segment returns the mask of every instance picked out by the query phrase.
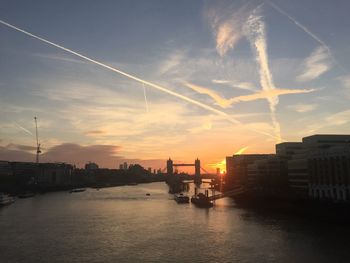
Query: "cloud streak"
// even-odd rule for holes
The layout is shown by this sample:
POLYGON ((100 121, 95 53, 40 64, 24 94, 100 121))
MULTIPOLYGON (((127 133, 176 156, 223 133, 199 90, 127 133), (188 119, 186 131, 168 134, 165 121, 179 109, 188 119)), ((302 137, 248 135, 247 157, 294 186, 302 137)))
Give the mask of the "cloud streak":
POLYGON ((297 94, 309 93, 315 91, 314 89, 276 89, 278 88, 268 90, 264 90, 256 92, 252 94, 244 95, 239 96, 228 99, 222 97, 216 92, 208 88, 207 88, 189 83, 185 83, 185 87, 186 86, 197 92, 201 94, 205 94, 209 96, 214 99, 214 100, 219 106, 223 108, 227 108, 232 105, 236 103, 253 101, 261 99, 268 99, 272 97, 277 97, 282 95, 297 94))
POLYGON ((316 104, 298 104, 294 105, 291 105, 286 108, 288 108, 297 112, 302 113, 309 112, 314 110, 319 106, 316 104))
POLYGON ((319 37, 310 30, 305 26, 298 21, 284 10, 277 5, 273 2, 269 0, 267 1, 266 1, 270 6, 293 22, 293 23, 307 34, 322 46, 326 51, 334 64, 336 64, 343 72, 347 72, 346 71, 343 66, 340 65, 334 57, 329 46, 319 37))
POLYGON ((143 93, 145 102, 146 112, 149 113, 148 100, 147 99, 146 92, 146 88, 144 84, 142 84, 143 86, 143 93))
POLYGON ((248 14, 248 7, 249 6, 245 5, 237 9, 233 7, 231 3, 224 3, 220 4, 216 4, 208 8, 206 15, 207 15, 208 21, 214 33, 216 44, 216 49, 220 56, 224 56, 229 49, 233 49, 238 42, 244 35, 242 30, 244 23, 247 18, 248 14))
POLYGON ((267 44, 265 30, 265 24, 262 20, 261 16, 258 14, 259 8, 253 10, 248 19, 245 25, 245 32, 253 50, 255 51, 256 58, 259 68, 260 84, 262 88, 267 94, 271 94, 266 98, 268 101, 271 114, 272 124, 274 128, 275 136, 279 139, 276 141, 281 141, 281 136, 280 125, 276 117, 276 107, 279 101, 277 95, 272 95, 271 91, 275 90, 276 88, 273 81, 272 75, 270 71, 267 50, 267 44))
POLYGON ((14 124, 15 126, 23 131, 28 134, 32 136, 33 136, 33 133, 27 129, 18 124, 19 123, 14 122, 14 124))
MULTIPOLYGON (((22 29, 8 23, 0 19, 0 23, 6 26, 24 34, 36 39, 67 52, 83 59, 92 63, 119 74, 143 84, 166 93, 190 103, 196 105, 200 107, 216 114, 222 117, 228 121, 236 125, 244 125, 240 121, 236 120, 226 113, 210 106, 195 100, 173 91, 158 85, 142 79, 113 67, 110 66, 101 62, 88 57, 77 52, 62 46, 43 38, 22 29)), ((272 137, 276 137, 270 134, 263 131, 253 129, 253 131, 272 137)))
POLYGON ((248 146, 244 147, 241 148, 241 149, 234 153, 234 155, 239 155, 244 153, 248 148, 248 146))
POLYGON ((326 72, 331 68, 331 64, 329 62, 329 54, 326 49, 322 46, 320 46, 313 51, 309 57, 305 59, 303 67, 304 72, 297 77, 297 80, 300 82, 310 81, 317 78, 326 72))
POLYGON ((240 89, 244 90, 255 91, 257 90, 253 83, 247 82, 238 82, 229 80, 219 79, 213 79, 212 82, 216 84, 230 85, 231 87, 240 89))

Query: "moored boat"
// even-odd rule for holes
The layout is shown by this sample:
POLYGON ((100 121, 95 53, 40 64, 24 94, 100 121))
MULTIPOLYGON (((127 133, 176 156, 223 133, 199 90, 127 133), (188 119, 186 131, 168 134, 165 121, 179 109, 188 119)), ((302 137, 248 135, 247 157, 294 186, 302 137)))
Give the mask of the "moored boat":
POLYGON ((6 194, 0 193, 0 206, 3 206, 8 205, 14 202, 15 201, 14 197, 10 196, 6 194))
POLYGON ((192 203, 199 207, 208 208, 213 206, 213 202, 209 199, 210 198, 202 193, 199 193, 199 194, 192 196, 191 200, 191 204, 192 203))
POLYGON ((29 192, 25 192, 20 194, 17 196, 20 198, 29 198, 35 196, 35 193, 29 192))
POLYGON ((179 193, 181 194, 175 194, 174 196, 174 200, 178 203, 189 203, 189 198, 188 196, 183 194, 184 193, 179 193))
POLYGON ((84 188, 78 188, 70 190, 70 194, 71 193, 83 192, 87 190, 84 188))

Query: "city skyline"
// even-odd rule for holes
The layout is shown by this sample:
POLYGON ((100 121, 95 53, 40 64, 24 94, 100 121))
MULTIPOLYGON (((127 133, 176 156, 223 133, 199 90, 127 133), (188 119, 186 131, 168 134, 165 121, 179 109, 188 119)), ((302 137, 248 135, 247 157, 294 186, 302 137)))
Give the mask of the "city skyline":
POLYGON ((161 168, 168 157, 179 161, 190 162, 199 156, 205 168, 213 170, 223 165, 224 156, 245 152, 273 153, 275 144, 282 141, 300 141, 301 137, 317 133, 350 133, 350 111, 348 107, 350 83, 348 44, 350 39, 347 33, 350 23, 346 11, 350 4, 342 0, 335 5, 326 1, 307 1, 297 5, 289 1, 217 1, 213 2, 201 1, 162 1, 134 2, 126 1, 97 3, 93 2, 53 3, 37 2, 36 6, 18 1, 1 1, 3 7, 0 11, 1 59, 0 102, 2 106, 0 148, 0 159, 20 159, 28 161, 35 155, 34 116, 38 117, 39 132, 45 161, 65 161, 83 166, 87 161, 94 161, 101 166, 112 168, 125 161, 161 168), (90 61, 44 42, 39 37, 87 57, 90 61), (125 72, 141 80, 126 78, 114 70, 125 72), (33 34, 38 38, 24 34, 20 30, 33 34), (114 69, 103 68, 99 63, 114 69))

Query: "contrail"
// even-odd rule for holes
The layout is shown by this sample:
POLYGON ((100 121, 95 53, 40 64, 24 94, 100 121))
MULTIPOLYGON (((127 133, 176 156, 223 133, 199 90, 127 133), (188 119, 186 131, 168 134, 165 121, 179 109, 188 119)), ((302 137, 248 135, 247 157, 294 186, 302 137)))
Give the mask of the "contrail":
MULTIPOLYGON (((193 104, 212 112, 224 118, 228 121, 234 124, 242 126, 244 125, 241 122, 233 118, 228 114, 224 112, 195 100, 163 87, 145 80, 139 78, 130 74, 108 65, 88 57, 72 50, 62 46, 43 38, 22 29, 8 23, 0 19, 0 23, 15 30, 23 33, 29 36, 46 43, 76 56, 93 63, 107 69, 122 75, 128 78, 136 81, 153 88, 159 90, 193 104)), ((275 136, 267 132, 255 129, 249 129, 251 130, 264 135, 274 138, 276 138, 275 136)))
POLYGON ((245 31, 252 48, 255 52, 255 58, 259 66, 260 86, 261 84, 262 90, 267 94, 266 99, 268 100, 273 128, 278 141, 281 142, 281 128, 276 116, 276 107, 279 102, 278 96, 273 95, 269 94, 277 89, 276 88, 270 71, 267 50, 267 43, 265 29, 265 23, 261 19, 261 15, 260 17, 257 13, 260 6, 254 10, 249 17, 246 23, 245 31))
POLYGON ((346 73, 347 71, 343 66, 338 63, 338 62, 334 57, 329 46, 322 40, 316 35, 312 32, 305 26, 299 22, 293 17, 286 12, 273 2, 268 0, 267 3, 273 8, 281 14, 285 16, 290 20, 298 27, 301 29, 317 42, 326 49, 333 63, 337 65, 342 71, 346 73))
POLYGON ((28 134, 32 136, 33 136, 33 133, 31 132, 27 129, 18 124, 19 123, 14 122, 15 126, 20 129, 27 133, 28 134))
POLYGON ((148 100, 147 99, 146 92, 146 88, 144 84, 142 82, 143 87, 144 97, 145 100, 146 112, 149 113, 148 100))
POLYGON ((235 153, 233 154, 236 155, 244 154, 242 153, 248 149, 248 146, 247 146, 245 147, 244 147, 239 150, 235 153))

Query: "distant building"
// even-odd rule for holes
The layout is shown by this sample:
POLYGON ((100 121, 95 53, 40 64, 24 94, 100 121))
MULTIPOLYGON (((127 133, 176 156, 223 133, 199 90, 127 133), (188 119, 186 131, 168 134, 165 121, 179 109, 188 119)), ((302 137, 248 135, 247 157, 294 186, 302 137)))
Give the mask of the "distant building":
POLYGON ((276 143, 275 149, 276 147, 276 155, 281 158, 284 159, 291 159, 293 156, 294 155, 300 152, 303 148, 304 147, 302 142, 285 142, 277 144, 276 143))
POLYGON ((128 170, 128 166, 127 162, 124 162, 123 166, 123 170, 128 170))
POLYGON ((265 159, 274 155, 268 154, 244 154, 240 155, 235 155, 227 157, 226 158, 226 184, 230 189, 230 187, 239 186, 246 186, 246 185, 248 181, 248 165, 252 164, 256 161, 258 160, 265 159))
POLYGON ((85 165, 85 169, 88 170, 94 170, 99 169, 99 167, 96 163, 90 162, 86 164, 85 165))
POLYGON ((73 171, 73 166, 69 164, 61 163, 39 163, 38 166, 37 182, 39 185, 52 187, 57 186, 66 186, 70 185, 72 181, 73 171))
POLYGON ((34 184, 41 187, 47 187, 66 186, 71 184, 72 180, 73 170, 73 166, 69 164, 61 163, 43 163, 21 162, 10 162, 12 172, 17 184, 22 185, 34 184))
POLYGON ((247 190, 258 194, 260 193, 269 195, 273 195, 278 194, 280 195, 285 193, 288 187, 287 164, 286 160, 282 159, 275 155, 271 155, 266 158, 255 161, 247 166, 247 180, 246 187, 247 185, 247 190))
POLYGON ((6 161, 0 161, 0 176, 8 176, 12 175, 12 171, 11 167, 10 162, 6 161))
POLYGON ((287 142, 276 144, 276 155, 261 154, 235 155, 231 157, 226 157, 226 167, 227 171, 226 182, 229 186, 243 186, 247 192, 269 194, 276 194, 283 195, 285 191, 291 197, 299 199, 305 199, 309 198, 339 202, 344 201, 350 201, 350 135, 329 135, 314 135, 302 138, 302 142, 287 142))

